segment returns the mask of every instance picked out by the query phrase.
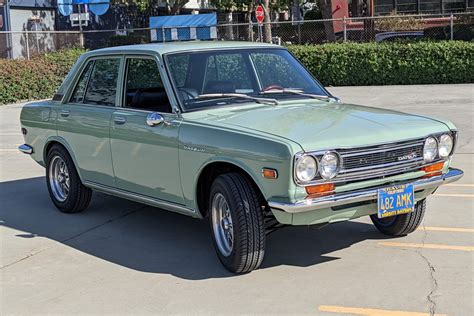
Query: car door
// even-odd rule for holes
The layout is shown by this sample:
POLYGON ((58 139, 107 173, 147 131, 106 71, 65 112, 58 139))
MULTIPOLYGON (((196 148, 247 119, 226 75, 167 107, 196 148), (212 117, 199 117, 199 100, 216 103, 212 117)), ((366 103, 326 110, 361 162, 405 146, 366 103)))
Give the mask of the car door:
POLYGON ((58 116, 58 135, 66 141, 76 159, 77 165, 83 180, 109 186, 115 186, 115 180, 113 171, 110 147, 110 121, 116 106, 118 81, 122 61, 122 57, 102 57, 88 60, 82 69, 81 74, 67 102, 63 104, 58 116))
POLYGON ((184 204, 180 179, 178 153, 178 133, 181 120, 173 112, 166 92, 162 82, 157 60, 151 57, 141 56, 130 56, 125 59, 123 91, 121 103, 122 107, 114 112, 112 118, 110 135, 111 139, 111 148, 116 184, 119 189, 157 199, 180 204, 184 204))

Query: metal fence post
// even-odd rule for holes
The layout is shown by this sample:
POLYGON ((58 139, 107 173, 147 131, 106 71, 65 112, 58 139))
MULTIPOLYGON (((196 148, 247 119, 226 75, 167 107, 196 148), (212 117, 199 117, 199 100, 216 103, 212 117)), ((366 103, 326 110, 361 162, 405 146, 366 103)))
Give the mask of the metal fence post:
POLYGON ((84 48, 84 34, 82 29, 81 29, 79 34, 80 46, 82 48, 84 48))
POLYGON ((347 40, 347 33, 346 20, 346 16, 344 16, 343 19, 343 41, 346 42, 347 40))
POLYGON ((30 57, 29 44, 29 38, 28 31, 27 29, 25 33, 26 37, 25 35, 26 41, 26 48, 27 58, 29 61, 30 57))
POLYGON ((248 33, 249 35, 249 39, 252 43, 254 41, 253 34, 253 27, 251 19, 249 22, 248 28, 249 27, 248 33))
POLYGON ((452 13, 450 15, 450 40, 453 40, 454 38, 454 17, 452 13))
POLYGON ((301 24, 299 21, 297 25, 298 35, 298 43, 300 46, 302 42, 301 33, 301 24))

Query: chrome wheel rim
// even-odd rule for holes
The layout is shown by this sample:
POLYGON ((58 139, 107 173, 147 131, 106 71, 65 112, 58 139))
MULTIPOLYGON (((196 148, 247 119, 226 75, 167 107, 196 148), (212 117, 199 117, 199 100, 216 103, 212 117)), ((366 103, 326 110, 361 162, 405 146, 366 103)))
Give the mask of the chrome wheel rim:
POLYGON ((48 176, 51 189, 54 198, 60 202, 64 202, 67 198, 69 194, 70 188, 70 181, 69 172, 66 164, 64 160, 59 156, 54 156, 51 161, 48 176))
POLYGON ((220 193, 216 193, 213 198, 211 208, 212 223, 214 235, 215 240, 218 248, 221 254, 227 257, 231 254, 233 247, 234 236, 232 219, 230 211, 229 206, 224 196, 220 193))

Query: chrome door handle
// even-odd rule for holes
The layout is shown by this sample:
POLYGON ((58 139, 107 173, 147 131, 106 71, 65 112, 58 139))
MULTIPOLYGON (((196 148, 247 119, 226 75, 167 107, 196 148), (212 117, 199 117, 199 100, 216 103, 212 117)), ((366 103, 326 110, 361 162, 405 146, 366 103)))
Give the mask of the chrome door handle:
POLYGON ((121 125, 125 123, 126 122, 126 118, 125 117, 117 116, 118 117, 114 117, 114 123, 118 125, 121 125))
POLYGON ((70 111, 68 110, 61 110, 60 115, 63 117, 68 117, 70 115, 70 111))

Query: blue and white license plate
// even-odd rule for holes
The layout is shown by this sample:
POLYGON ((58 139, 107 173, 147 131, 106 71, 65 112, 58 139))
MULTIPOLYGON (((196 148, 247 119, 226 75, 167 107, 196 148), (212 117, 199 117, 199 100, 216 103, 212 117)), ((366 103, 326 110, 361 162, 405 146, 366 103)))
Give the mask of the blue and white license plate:
POLYGON ((414 210, 414 189, 412 184, 408 184, 406 185, 401 185, 380 189, 378 191, 378 218, 384 218, 394 216, 411 212, 414 210))

